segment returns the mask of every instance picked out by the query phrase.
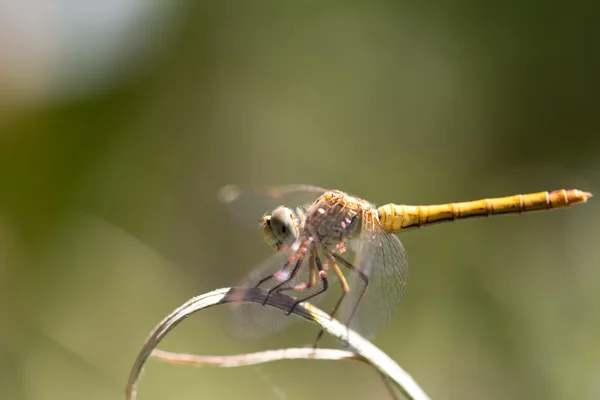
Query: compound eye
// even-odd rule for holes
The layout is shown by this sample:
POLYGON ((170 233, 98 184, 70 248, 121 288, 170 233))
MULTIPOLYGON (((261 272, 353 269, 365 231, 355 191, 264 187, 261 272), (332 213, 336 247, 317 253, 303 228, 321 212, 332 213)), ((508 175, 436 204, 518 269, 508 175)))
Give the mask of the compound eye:
POLYGON ((287 245, 292 245, 298 237, 298 224, 297 219, 293 213, 292 210, 286 207, 279 207, 272 212, 269 224, 273 234, 279 243, 287 245))

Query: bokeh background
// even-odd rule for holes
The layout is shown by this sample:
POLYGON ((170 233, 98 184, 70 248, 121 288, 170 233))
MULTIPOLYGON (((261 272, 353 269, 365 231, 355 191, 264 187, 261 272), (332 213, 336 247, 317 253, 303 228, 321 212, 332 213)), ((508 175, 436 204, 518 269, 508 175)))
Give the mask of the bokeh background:
MULTIPOLYGON (((346 190, 376 203, 431 204, 570 187, 600 193, 598 3, 500 2, 252 2, 107 0, 100 2, 11 0, 0 3, 0 398, 10 400, 121 399, 131 365, 148 332, 170 311, 192 296, 234 283, 271 252, 256 233, 230 221, 216 197, 217 189, 228 182, 248 187, 292 183, 307 183, 346 190)), ((401 364, 434 399, 600 399, 600 205, 595 197, 588 204, 556 212, 451 223, 401 235, 412 267, 407 293, 392 321, 374 342, 401 364)), ((388 396, 377 374, 363 365, 346 362, 291 361, 238 369, 191 368, 151 360, 141 382, 140 399, 370 399, 388 396)), ((216 355, 313 344, 314 328, 300 322, 279 336, 247 342, 232 340, 224 331, 225 308, 207 310, 185 321, 162 344, 161 349, 216 355)))

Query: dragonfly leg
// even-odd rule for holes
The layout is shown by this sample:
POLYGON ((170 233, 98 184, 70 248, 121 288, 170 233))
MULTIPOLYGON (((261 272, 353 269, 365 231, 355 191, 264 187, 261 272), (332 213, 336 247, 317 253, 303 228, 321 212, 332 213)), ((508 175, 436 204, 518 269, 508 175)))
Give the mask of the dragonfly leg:
MULTIPOLYGON (((282 268, 278 272, 271 274, 260 280, 258 282, 253 288, 259 288, 260 286, 273 279, 278 279, 281 283, 277 287, 285 283, 294 277, 294 274, 297 269, 298 265, 296 265, 292 273, 288 274, 285 279, 281 279, 277 277, 279 273, 286 270, 290 264, 289 259, 282 268)), ((233 292, 232 298, 236 299, 242 297, 241 293, 244 293, 244 288, 233 288, 232 294, 233 292)), ((263 307, 265 305, 272 290, 269 290, 265 299, 263 303, 263 307)))
MULTIPOLYGON (((330 318, 334 319, 345 297, 350 289, 346 279, 336 262, 335 258, 331 252, 327 251, 327 256, 335 273, 339 280, 342 289, 342 293, 340 297, 335 306, 330 314, 330 318)), ((316 348, 325 330, 321 329, 318 334, 314 344, 312 348, 316 348)))
MULTIPOLYGON (((255 288, 257 288, 263 284, 263 283, 267 282, 275 277, 275 274, 272 274, 260 280, 255 286, 255 288)), ((290 264, 286 264, 287 265, 283 267, 285 268, 290 264)))
POLYGON ((314 260, 314 264, 318 272, 318 275, 321 280, 322 286, 318 291, 307 296, 302 299, 296 301, 292 306, 287 314, 287 315, 291 314, 297 305, 301 303, 309 300, 323 293, 328 289, 329 285, 327 278, 326 273, 323 268, 321 261, 315 250, 311 256, 311 260, 314 260))
POLYGON ((368 286, 369 280, 368 276, 362 271, 354 266, 348 261, 342 257, 334 253, 330 253, 335 259, 335 260, 347 268, 352 272, 358 275, 358 277, 362 280, 364 284, 359 295, 355 305, 346 323, 348 328, 360 304, 368 286))
POLYGON ((283 287, 277 290, 278 293, 282 293, 288 291, 297 291, 297 292, 312 288, 316 285, 316 266, 314 260, 314 256, 313 258, 311 254, 309 265, 309 279, 308 283, 302 282, 294 286, 288 287, 283 287))
MULTIPOLYGON (((298 258, 290 274, 278 284, 268 290, 267 295, 263 303, 263 307, 267 302, 269 297, 273 292, 277 293, 289 288, 282 287, 287 283, 291 281, 297 274, 304 259, 304 255, 298 258)), ((276 274, 273 274, 268 277, 261 280, 257 286, 269 280, 274 278, 276 274)), ((285 268, 290 264, 289 263, 283 268, 285 268)))
POLYGON ((346 295, 350 289, 346 279, 339 267, 332 257, 332 267, 336 275, 339 279, 342 290, 342 294, 339 299, 335 306, 330 315, 333 320, 346 295))
MULTIPOLYGON (((284 271, 289 267, 290 263, 289 259, 283 267, 276 272, 276 273, 269 275, 266 277, 261 279, 260 281, 253 287, 258 288, 263 284, 277 277, 280 272, 284 271)), ((290 277, 293 277, 291 273, 287 278, 283 280, 283 282, 287 281, 290 277)), ((282 280, 278 278, 281 282, 282 280)))

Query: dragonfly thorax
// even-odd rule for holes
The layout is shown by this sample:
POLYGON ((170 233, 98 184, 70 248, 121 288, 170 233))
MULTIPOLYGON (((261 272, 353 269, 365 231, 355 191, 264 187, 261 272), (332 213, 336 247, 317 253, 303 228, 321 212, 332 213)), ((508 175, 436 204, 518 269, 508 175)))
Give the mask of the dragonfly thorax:
POLYGON ((351 239, 359 233, 364 214, 371 210, 371 205, 361 200, 338 191, 332 191, 326 193, 322 196, 312 205, 308 211, 304 222, 303 229, 305 235, 312 237, 314 241, 322 243, 326 245, 333 243, 339 243, 351 239))

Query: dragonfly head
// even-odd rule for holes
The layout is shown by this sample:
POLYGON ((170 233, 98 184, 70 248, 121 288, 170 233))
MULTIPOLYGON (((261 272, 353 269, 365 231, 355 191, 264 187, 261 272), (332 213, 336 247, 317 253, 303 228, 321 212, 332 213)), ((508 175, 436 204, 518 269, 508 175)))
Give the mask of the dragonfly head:
POLYGON ((286 207, 280 206, 274 210, 271 214, 265 214, 261 223, 261 229, 264 240, 271 246, 277 250, 284 246, 290 246, 295 243, 299 235, 299 220, 291 209, 286 207))

